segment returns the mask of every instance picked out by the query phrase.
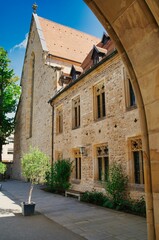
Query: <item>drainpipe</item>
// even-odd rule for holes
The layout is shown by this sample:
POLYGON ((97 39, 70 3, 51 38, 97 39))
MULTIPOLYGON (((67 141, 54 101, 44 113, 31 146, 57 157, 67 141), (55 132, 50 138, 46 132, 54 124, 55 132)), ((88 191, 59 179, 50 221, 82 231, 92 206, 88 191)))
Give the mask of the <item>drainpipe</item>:
POLYGON ((53 166, 54 156, 54 105, 51 104, 52 108, 52 146, 51 159, 51 166, 53 166))

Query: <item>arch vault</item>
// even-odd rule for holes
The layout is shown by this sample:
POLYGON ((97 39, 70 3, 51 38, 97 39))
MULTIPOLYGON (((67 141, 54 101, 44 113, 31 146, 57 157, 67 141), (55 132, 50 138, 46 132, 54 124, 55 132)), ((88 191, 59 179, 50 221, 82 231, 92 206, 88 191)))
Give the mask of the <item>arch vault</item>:
POLYGON ((133 87, 134 88, 138 104, 140 115, 140 120, 142 128, 142 134, 144 157, 145 189, 147 208, 147 217, 148 239, 150 240, 159 239, 159 1, 157 0, 84 0, 105 28, 115 43, 119 53, 121 56, 131 76, 133 87))

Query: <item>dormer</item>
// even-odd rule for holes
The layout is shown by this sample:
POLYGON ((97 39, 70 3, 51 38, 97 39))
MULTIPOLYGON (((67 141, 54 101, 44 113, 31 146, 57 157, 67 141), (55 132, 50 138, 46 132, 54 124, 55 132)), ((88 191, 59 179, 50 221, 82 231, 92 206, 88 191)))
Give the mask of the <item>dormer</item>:
POLYGON ((93 63, 94 65, 101 61, 106 54, 107 54, 107 50, 103 48, 95 46, 94 45, 91 58, 93 61, 93 63))
POLYGON ((58 82, 60 86, 67 85, 71 82, 71 77, 68 73, 62 72, 61 76, 60 77, 58 82))
POLYGON ((79 66, 72 65, 71 71, 70 74, 72 78, 72 80, 76 80, 81 74, 83 71, 83 69, 79 66))
POLYGON ((102 37, 101 44, 102 42, 104 46, 110 39, 109 35, 108 35, 105 33, 104 32, 102 37))

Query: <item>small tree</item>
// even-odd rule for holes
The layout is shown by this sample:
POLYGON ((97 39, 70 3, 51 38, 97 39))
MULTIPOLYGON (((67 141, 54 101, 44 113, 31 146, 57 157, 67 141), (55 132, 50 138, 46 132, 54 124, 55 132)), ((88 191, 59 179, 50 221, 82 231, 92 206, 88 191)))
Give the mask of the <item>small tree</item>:
POLYGON ((124 174, 122 167, 122 165, 118 163, 113 163, 110 167, 109 171, 109 175, 108 179, 106 183, 106 190, 111 197, 115 205, 119 205, 122 200, 126 197, 126 193, 128 181, 128 177, 124 174))
POLYGON ((8 113, 9 114, 15 112, 18 101, 20 94, 20 87, 15 83, 18 81, 18 77, 15 77, 13 69, 10 69, 9 66, 10 61, 8 58, 7 53, 4 49, 0 47, 0 161, 2 161, 2 156, 1 158, 2 152, 2 144, 6 144, 6 140, 9 135, 13 132, 14 126, 14 117, 9 117, 8 113))
POLYGON ((48 172, 50 168, 50 165, 48 156, 42 152, 37 148, 33 148, 31 146, 29 152, 24 155, 22 159, 22 172, 23 176, 31 182, 28 201, 29 205, 31 203, 32 193, 34 184, 44 183, 45 182, 46 172, 48 172))

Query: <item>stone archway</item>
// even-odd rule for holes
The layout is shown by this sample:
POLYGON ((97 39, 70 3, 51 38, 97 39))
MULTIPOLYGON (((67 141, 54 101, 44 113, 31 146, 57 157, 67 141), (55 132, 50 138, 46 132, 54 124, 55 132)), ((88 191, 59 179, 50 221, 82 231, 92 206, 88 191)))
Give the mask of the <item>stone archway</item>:
POLYGON ((95 14, 99 20, 103 25, 115 43, 118 50, 122 57, 124 62, 128 69, 132 79, 133 89, 134 87, 140 113, 140 120, 142 128, 142 135, 144 147, 144 161, 145 183, 145 188, 147 207, 147 216, 148 238, 150 240, 159 239, 159 4, 158 0, 84 0, 89 7, 95 14))

